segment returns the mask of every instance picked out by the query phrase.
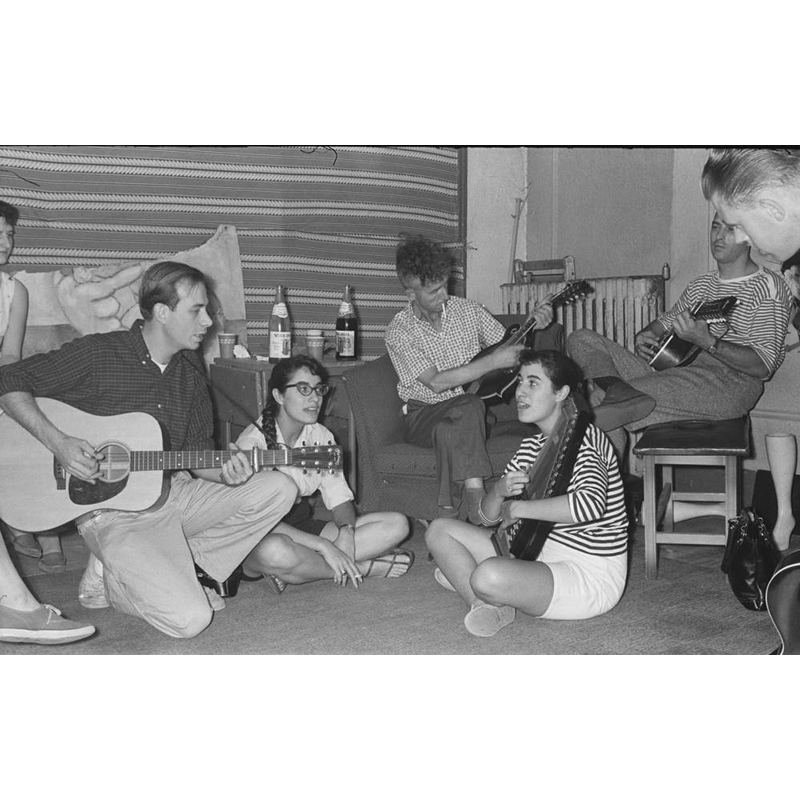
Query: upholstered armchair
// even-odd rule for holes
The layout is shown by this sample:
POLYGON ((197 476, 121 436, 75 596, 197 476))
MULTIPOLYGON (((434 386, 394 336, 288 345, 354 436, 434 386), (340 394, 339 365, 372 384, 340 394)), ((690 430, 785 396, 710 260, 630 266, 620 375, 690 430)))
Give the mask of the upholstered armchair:
MULTIPOLYGON (((362 512, 385 510, 399 511, 413 518, 434 519, 438 512, 435 456, 432 448, 425 448, 406 443, 402 435, 401 402, 397 393, 397 376, 388 354, 348 371, 342 375, 354 417, 357 443, 358 505, 362 512)), ((513 402, 508 405, 493 406, 489 412, 490 433, 487 444, 494 475, 499 475, 515 452, 520 440, 530 433, 531 428, 517 421, 513 402)), ((563 349, 563 329, 556 322, 544 331, 536 333, 536 346, 563 349)), ((506 325, 519 319, 515 317, 498 317, 506 325)))

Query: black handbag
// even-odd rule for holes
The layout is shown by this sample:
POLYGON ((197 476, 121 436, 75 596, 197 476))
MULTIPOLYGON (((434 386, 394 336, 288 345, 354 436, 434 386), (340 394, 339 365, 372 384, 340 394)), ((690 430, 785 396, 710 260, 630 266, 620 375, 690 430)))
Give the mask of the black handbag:
POLYGON ((739 517, 728 520, 728 533, 725 551, 720 569, 727 574, 729 583, 736 597, 749 610, 766 611, 766 588, 780 560, 780 554, 763 520, 751 507, 743 509, 739 517))

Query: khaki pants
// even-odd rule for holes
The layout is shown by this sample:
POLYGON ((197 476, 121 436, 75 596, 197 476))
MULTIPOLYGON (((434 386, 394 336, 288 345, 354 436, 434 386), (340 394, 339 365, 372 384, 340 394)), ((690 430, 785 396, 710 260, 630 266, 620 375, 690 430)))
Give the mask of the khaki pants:
POLYGON ((111 604, 118 610, 141 618, 163 633, 179 638, 196 636, 211 622, 212 612, 203 588, 196 580, 194 562, 217 580, 225 580, 292 507, 297 493, 296 483, 276 470, 257 474, 244 484, 233 487, 193 478, 184 472, 174 474, 167 499, 160 508, 143 512, 103 512, 81 524, 79 529, 90 550, 103 564, 107 592, 111 604))

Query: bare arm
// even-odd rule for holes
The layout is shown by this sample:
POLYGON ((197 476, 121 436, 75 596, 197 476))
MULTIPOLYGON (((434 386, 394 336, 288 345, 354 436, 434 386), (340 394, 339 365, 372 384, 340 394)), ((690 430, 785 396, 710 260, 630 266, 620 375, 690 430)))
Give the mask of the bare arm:
POLYGON ((10 392, 0 397, 0 407, 13 419, 25 428, 49 450, 55 455, 57 459, 69 473, 83 480, 92 482, 99 476, 98 459, 94 454, 94 446, 87 441, 70 436, 53 425, 36 404, 31 394, 24 392, 10 392))
POLYGON ((17 280, 10 310, 9 323, 2 344, 0 352, 0 365, 16 362, 21 358, 22 349, 27 321, 29 301, 27 288, 17 280))
MULTIPOLYGON (((446 370, 439 371, 432 367, 417 376, 417 380, 435 393, 440 393, 446 390, 470 383, 497 369, 511 369, 517 366, 520 352, 525 348, 523 344, 515 345, 502 345, 486 355, 459 367, 446 370)), ((553 318, 553 308, 547 301, 534 311, 533 315, 536 319, 536 328, 540 329, 548 326, 553 318)))

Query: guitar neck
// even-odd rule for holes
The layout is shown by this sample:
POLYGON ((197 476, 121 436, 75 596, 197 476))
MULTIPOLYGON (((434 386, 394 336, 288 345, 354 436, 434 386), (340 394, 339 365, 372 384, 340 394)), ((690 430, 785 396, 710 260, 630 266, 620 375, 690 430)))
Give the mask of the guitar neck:
MULTIPOLYGON (((511 334, 504 344, 513 345, 524 342, 529 333, 536 328, 537 321, 532 313, 521 326, 518 330, 511 334)), ((561 304, 566 297, 570 296, 572 290, 568 287, 552 297, 549 304, 554 308, 561 304)))
MULTIPOLYGON (((130 456, 130 471, 175 470, 189 470, 218 468, 231 459, 234 451, 226 450, 217 450, 213 451, 131 451, 130 456)), ((297 450, 287 449, 269 450, 256 448, 251 450, 241 451, 247 458, 255 471, 268 467, 283 466, 293 466, 297 460, 297 450)), ((313 448, 308 448, 308 461, 313 462, 313 448)))

